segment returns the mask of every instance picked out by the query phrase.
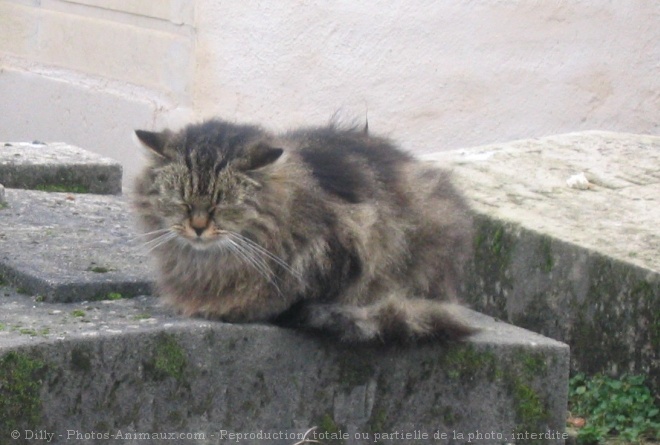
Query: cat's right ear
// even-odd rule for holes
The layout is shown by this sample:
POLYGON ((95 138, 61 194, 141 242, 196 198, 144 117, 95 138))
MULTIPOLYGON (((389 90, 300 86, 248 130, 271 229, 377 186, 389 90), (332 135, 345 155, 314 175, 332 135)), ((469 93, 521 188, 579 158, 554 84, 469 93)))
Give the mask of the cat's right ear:
POLYGON ((171 132, 167 130, 160 132, 154 132, 142 130, 136 130, 135 133, 142 144, 153 152, 153 153, 162 158, 169 159, 169 157, 165 149, 171 136, 171 132))

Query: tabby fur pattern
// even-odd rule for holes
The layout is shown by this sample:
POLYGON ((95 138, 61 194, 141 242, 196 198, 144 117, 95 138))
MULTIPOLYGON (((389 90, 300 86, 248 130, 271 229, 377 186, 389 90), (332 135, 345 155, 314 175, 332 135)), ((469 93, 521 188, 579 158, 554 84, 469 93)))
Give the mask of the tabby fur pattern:
POLYGON ((230 322, 272 322, 323 331, 349 342, 410 341, 433 339, 461 339, 476 331, 458 315, 455 303, 464 265, 472 250, 472 215, 462 196, 451 182, 449 173, 424 163, 397 148, 388 140, 357 129, 343 129, 334 125, 273 134, 257 126, 210 120, 175 132, 135 131, 140 141, 151 150, 151 162, 135 183, 134 204, 159 271, 157 278, 158 293, 182 314, 230 322))

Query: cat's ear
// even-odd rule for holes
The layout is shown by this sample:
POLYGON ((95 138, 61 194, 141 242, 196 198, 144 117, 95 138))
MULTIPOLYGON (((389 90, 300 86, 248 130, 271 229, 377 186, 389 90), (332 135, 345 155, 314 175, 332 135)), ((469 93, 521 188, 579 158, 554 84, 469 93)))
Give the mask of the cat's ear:
POLYGON ((136 130, 135 133, 142 144, 160 157, 169 159, 170 157, 166 151, 166 146, 171 136, 171 132, 167 130, 160 132, 154 132, 142 130, 136 130))
POLYGON ((274 147, 264 142, 261 142, 248 148, 246 155, 246 162, 244 166, 246 170, 255 170, 266 166, 275 162, 283 153, 283 149, 274 147))

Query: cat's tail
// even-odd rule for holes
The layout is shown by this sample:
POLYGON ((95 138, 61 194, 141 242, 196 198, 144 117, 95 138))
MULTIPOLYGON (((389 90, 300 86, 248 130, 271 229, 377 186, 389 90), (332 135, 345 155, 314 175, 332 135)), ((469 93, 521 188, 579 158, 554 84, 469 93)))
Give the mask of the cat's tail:
POLYGON ((311 304, 306 308, 303 323, 308 327, 328 332, 347 342, 370 342, 375 341, 404 343, 437 339, 442 340, 460 340, 479 331, 468 323, 460 314, 459 306, 451 303, 417 298, 409 299, 393 298, 393 297, 365 306, 353 306, 338 304, 311 304))

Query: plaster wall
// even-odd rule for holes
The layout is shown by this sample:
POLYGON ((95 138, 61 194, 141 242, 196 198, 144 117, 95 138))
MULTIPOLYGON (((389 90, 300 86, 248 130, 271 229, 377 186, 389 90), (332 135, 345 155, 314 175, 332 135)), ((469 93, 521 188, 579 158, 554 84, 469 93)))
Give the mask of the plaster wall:
POLYGON ((371 2, 282 0, 277 2, 197 0, 0 0, 0 140, 62 140, 122 161, 128 184, 142 161, 136 156, 132 129, 174 127, 209 116, 258 122, 278 131, 302 124, 324 124, 336 113, 361 123, 368 114, 370 130, 391 136, 408 149, 421 153, 585 129, 601 129, 639 133, 660 134, 660 4, 654 0, 615 2, 545 0, 525 1, 435 1, 376 0, 371 2))

